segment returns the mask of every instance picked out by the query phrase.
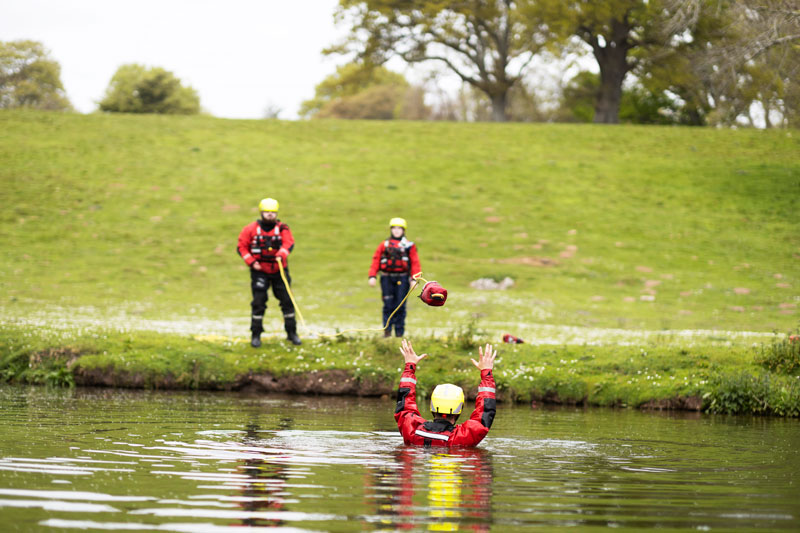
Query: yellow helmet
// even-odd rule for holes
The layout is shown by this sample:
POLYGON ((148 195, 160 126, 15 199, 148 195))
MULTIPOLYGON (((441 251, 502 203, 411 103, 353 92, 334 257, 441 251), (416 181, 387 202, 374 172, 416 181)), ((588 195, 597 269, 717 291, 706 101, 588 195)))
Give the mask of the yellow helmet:
POLYGON ((391 219, 389 223, 390 227, 394 227, 396 226, 404 228, 402 229, 407 229, 407 223, 405 219, 400 217, 396 217, 391 219))
POLYGON ((263 198, 259 204, 259 212, 277 212, 279 209, 279 205, 278 201, 272 198, 263 198))
POLYGON ((440 384, 435 387, 431 396, 431 404, 430 406, 432 414, 452 414, 456 415, 461 413, 464 403, 464 394, 462 388, 452 384, 440 384))

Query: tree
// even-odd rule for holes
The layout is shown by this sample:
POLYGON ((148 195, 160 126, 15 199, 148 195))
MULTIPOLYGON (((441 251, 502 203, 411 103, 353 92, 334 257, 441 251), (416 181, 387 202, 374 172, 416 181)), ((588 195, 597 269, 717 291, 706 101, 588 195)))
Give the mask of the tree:
MULTIPOLYGON (((624 123, 643 124, 673 124, 679 121, 680 113, 677 103, 663 92, 652 91, 637 83, 630 87, 623 89, 620 101, 619 121, 624 123)), ((583 71, 574 76, 563 89, 560 105, 555 118, 560 121, 571 122, 593 122, 595 111, 594 107, 601 84, 599 75, 588 71, 583 71)))
POLYGON ((137 64, 121 65, 112 78, 104 96, 99 105, 100 110, 110 112, 171 114, 197 114, 200 110, 200 104, 197 92, 189 86, 183 86, 180 80, 171 72, 159 67, 150 68, 137 64))
POLYGON ((342 98, 351 97, 370 88, 378 86, 400 86, 407 87, 408 83, 403 76, 381 66, 377 67, 362 63, 348 63, 338 67, 335 73, 328 76, 315 87, 315 98, 302 102, 299 115, 305 117, 310 117, 315 115, 328 104, 342 98))
POLYGON ((50 57, 48 52, 40 42, 19 40, 21 41, 0 42, 0 108, 27 107, 50 110, 71 110, 72 107, 66 96, 60 77, 60 65, 50 57))
MULTIPOLYGON (((659 57, 680 42, 679 37, 696 22, 699 15, 685 13, 685 0, 598 0, 589 2, 584 0, 540 0, 526 6, 526 16, 532 21, 528 24, 544 24, 565 42, 572 38, 577 37, 590 48, 600 70, 600 85, 595 102, 594 122, 605 123, 619 123, 619 114, 624 82, 627 74, 641 66, 645 60, 659 57)), ((697 0, 696 4, 700 14, 703 0, 697 0)))
POLYGON ((798 110, 796 97, 800 75, 800 10, 795 0, 729 0, 726 11, 726 37, 704 51, 695 66, 713 87, 716 106, 714 119, 723 124, 731 124, 742 116, 753 123, 750 111, 754 103, 759 103, 764 110, 766 126, 771 127, 770 111, 775 110, 780 114, 784 125, 797 124, 798 110))
POLYGON ((409 63, 437 62, 455 74, 465 83, 484 93, 491 101, 493 121, 504 121, 508 119, 507 107, 509 90, 521 80, 532 57, 545 43, 543 36, 527 27, 519 11, 521 1, 505 0, 467 0, 448 2, 433 0, 341 0, 337 19, 351 21, 350 36, 344 43, 326 50, 326 54, 355 52, 364 62, 381 65, 394 55, 409 63))
POLYGON ((667 90, 681 98, 681 123, 731 125, 744 123, 757 124, 752 111, 762 107, 765 127, 795 124, 798 113, 796 97, 800 75, 800 12, 795 3, 784 0, 730 0, 710 3, 706 0, 684 0, 681 7, 666 24, 667 32, 675 28, 691 28, 691 37, 682 39, 667 52, 643 62, 639 77, 650 90, 667 90))
POLYGON ((382 66, 374 66, 362 63, 348 63, 337 68, 337 72, 327 77, 315 87, 315 97, 302 103, 299 114, 306 117, 356 119, 393 119, 397 118, 417 120, 429 118, 429 111, 424 102, 424 91, 420 88, 411 86, 403 76, 382 66))

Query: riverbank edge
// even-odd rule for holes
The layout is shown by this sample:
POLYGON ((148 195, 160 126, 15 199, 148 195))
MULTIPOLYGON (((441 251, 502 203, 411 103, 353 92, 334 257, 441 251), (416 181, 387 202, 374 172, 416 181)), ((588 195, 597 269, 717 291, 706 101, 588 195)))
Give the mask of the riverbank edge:
MULTIPOLYGON (((268 340, 258 350, 237 339, 145 333, 87 334, 68 339, 47 337, 25 330, 0 326, 0 382, 50 385, 173 390, 198 390, 353 396, 391 396, 396 389, 402 364, 395 339, 344 338, 308 342, 298 348, 279 340, 268 340)), ((561 346, 501 345, 496 372, 498 400, 503 402, 640 408, 647 410, 684 410, 716 413, 800 416, 800 377, 772 372, 757 363, 765 347, 671 346, 561 346)), ((414 339, 418 353, 430 353, 417 374, 420 398, 426 396, 437 383, 450 382, 462 386, 470 399, 477 394, 476 372, 467 361, 477 353, 477 340, 464 338, 436 339, 414 339)))

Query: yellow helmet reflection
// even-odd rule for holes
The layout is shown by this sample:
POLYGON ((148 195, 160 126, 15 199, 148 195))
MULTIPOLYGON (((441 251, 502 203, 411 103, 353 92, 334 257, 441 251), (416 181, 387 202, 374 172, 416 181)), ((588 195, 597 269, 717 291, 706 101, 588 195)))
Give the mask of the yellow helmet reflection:
POLYGON ((427 528, 432 531, 458 531, 459 525, 457 519, 461 517, 461 493, 462 477, 460 469, 461 465, 460 461, 456 458, 447 454, 434 454, 429 461, 430 468, 429 487, 428 497, 430 510, 429 515, 433 520, 427 528))

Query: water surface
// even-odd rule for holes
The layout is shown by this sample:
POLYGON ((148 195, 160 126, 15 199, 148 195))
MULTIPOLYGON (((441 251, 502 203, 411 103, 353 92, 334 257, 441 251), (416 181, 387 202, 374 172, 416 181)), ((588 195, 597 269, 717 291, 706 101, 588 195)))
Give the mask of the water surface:
POLYGON ((492 432, 478 449, 445 451, 404 447, 392 417, 394 400, 98 390, 54 390, 0 386, 0 525, 3 531, 240 531, 242 526, 273 531, 370 531, 375 530, 494 531, 618 529, 717 530, 800 530, 800 421, 786 419, 653 413, 600 409, 546 409, 501 405, 492 432))

